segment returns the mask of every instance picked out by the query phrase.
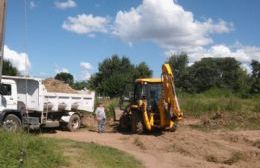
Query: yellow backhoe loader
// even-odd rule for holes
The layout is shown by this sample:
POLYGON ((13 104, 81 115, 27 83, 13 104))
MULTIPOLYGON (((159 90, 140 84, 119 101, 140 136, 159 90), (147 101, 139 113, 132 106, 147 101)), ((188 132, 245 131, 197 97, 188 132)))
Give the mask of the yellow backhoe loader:
POLYGON ((177 121, 182 119, 183 113, 181 112, 176 94, 173 77, 173 74, 169 64, 163 64, 161 78, 148 78, 136 79, 135 84, 134 90, 134 94, 130 104, 126 108, 123 113, 120 119, 120 128, 124 130, 129 129, 134 133, 150 132, 156 129, 165 130, 176 131, 177 121))

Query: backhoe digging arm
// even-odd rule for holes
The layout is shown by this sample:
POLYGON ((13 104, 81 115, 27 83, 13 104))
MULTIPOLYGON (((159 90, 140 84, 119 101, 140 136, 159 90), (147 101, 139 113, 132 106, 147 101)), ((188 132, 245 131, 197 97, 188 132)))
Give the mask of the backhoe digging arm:
POLYGON ((161 107, 158 107, 162 110, 161 112, 165 111, 163 112, 165 113, 160 115, 164 118, 161 118, 162 122, 161 122, 163 126, 168 125, 171 129, 173 126, 175 121, 178 120, 182 119, 183 115, 183 114, 180 109, 178 101, 176 94, 174 82, 174 77, 171 68, 169 64, 163 64, 162 69, 162 82, 163 88, 161 98, 159 105, 161 107))

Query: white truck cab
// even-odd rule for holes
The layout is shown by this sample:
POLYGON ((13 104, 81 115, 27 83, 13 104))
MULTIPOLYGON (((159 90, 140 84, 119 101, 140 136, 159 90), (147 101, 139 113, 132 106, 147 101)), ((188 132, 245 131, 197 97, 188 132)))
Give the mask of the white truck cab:
POLYGON ((2 84, 0 86, 0 111, 2 111, 6 109, 10 109, 17 110, 17 89, 16 82, 14 80, 2 79, 2 84))

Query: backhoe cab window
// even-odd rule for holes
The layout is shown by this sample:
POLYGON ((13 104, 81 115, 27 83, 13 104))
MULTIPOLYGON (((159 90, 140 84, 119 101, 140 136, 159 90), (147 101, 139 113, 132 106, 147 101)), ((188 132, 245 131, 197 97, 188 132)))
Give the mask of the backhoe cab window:
POLYGON ((3 95, 11 95, 11 85, 7 84, 1 84, 0 87, 0 94, 3 95))
POLYGON ((138 100, 146 98, 148 100, 148 104, 151 101, 158 101, 161 93, 161 84, 159 83, 154 83, 150 84, 148 83, 146 84, 136 84, 135 87, 135 100, 138 100))
POLYGON ((162 85, 160 84, 153 84, 149 86, 149 90, 148 94, 149 96, 147 97, 149 97, 151 101, 157 101, 155 102, 159 101, 159 100, 161 93, 162 85))
POLYGON ((134 97, 135 100, 140 100, 141 99, 145 96, 144 93, 144 85, 143 85, 139 83, 135 85, 135 89, 134 94, 135 92, 134 97))

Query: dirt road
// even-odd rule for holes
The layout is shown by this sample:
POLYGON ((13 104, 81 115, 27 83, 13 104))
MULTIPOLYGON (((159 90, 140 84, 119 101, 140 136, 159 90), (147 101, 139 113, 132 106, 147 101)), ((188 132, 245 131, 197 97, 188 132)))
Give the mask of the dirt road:
POLYGON ((117 133, 109 133, 99 134, 95 132, 84 130, 74 133, 62 131, 58 131, 57 133, 45 134, 43 136, 58 138, 62 138, 85 142, 91 142, 116 148, 129 153, 142 162, 145 167, 154 168, 162 167, 167 168, 189 167, 194 168, 210 167, 211 168, 222 168, 226 167, 231 168, 239 167, 244 168, 260 168, 260 130, 250 131, 222 131, 204 132, 191 128, 190 125, 198 121, 189 119, 185 119, 184 123, 181 123, 177 131, 173 133, 169 132, 165 132, 160 135, 133 135, 117 133))

